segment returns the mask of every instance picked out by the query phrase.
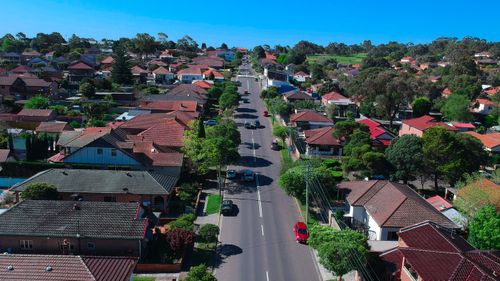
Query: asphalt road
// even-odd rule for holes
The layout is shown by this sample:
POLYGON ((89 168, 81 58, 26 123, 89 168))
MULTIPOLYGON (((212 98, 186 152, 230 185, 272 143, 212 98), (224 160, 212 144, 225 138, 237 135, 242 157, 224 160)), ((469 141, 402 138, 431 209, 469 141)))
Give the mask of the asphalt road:
MULTIPOLYGON (((257 173, 256 182, 242 184, 238 181, 229 183, 225 188, 225 199, 231 199, 238 207, 238 213, 234 216, 226 216, 221 219, 220 251, 221 256, 217 263, 215 274, 219 281, 244 281, 249 280, 264 281, 287 280, 313 281, 320 280, 320 275, 312 253, 307 245, 296 243, 292 229, 294 223, 300 220, 300 216, 295 200, 284 193, 277 185, 280 169, 280 152, 271 150, 272 134, 270 117, 263 117, 264 103, 259 97, 260 85, 254 78, 237 78, 241 82, 240 93, 246 90, 251 94, 244 96, 234 116, 240 128, 242 143, 239 149, 241 157, 240 165, 233 168, 237 170, 250 169, 257 173), (245 121, 252 122, 259 120, 263 126, 258 129, 246 129, 243 125, 245 121)), ((251 66, 242 66, 243 70, 251 66)))

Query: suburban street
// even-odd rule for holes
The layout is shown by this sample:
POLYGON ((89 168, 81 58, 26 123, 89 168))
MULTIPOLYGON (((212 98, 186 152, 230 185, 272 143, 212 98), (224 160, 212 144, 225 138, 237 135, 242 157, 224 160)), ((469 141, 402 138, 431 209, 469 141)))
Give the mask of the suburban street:
MULTIPOLYGON (((280 170, 280 152, 271 150, 271 143, 273 139, 270 118, 262 116, 265 109, 263 101, 259 97, 261 89, 259 83, 253 77, 241 77, 237 79, 241 82, 240 93, 248 91, 250 95, 243 95, 240 105, 234 114, 235 120, 239 125, 242 143, 240 147, 241 160, 239 166, 231 167, 237 170, 250 169, 257 173, 256 182, 242 184, 238 181, 228 183, 224 191, 225 199, 231 199, 238 207, 238 215, 221 217, 220 253, 221 257, 216 268, 216 277, 221 281, 238 280, 304 280, 311 281, 320 280, 318 269, 312 253, 307 245, 296 243, 292 229, 295 222, 301 220, 295 200, 284 193, 278 186, 277 181, 280 170), (263 127, 255 129, 246 129, 244 126, 245 120, 252 123, 258 119, 263 127)), ((248 65, 242 65, 239 73, 255 75, 248 65)))

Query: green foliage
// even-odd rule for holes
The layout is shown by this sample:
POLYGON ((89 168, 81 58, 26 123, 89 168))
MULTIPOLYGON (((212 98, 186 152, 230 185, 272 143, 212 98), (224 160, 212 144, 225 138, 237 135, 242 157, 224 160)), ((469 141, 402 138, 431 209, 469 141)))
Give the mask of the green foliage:
POLYGON ((208 91, 209 96, 214 99, 219 100, 220 96, 222 95, 223 91, 220 87, 212 87, 214 88, 210 88, 208 91))
POLYGON ((72 121, 68 124, 73 128, 80 128, 81 126, 82 125, 78 122, 76 121, 72 121))
POLYGON ((203 242, 210 243, 212 243, 217 242, 217 238, 219 234, 219 230, 220 231, 218 226, 213 224, 205 224, 199 229, 198 234, 203 242))
POLYGON ((261 91, 260 97, 264 99, 273 99, 277 97, 278 97, 279 91, 278 93, 278 88, 274 87, 270 87, 261 91))
POLYGON ((422 143, 420 138, 414 135, 404 135, 393 140, 385 152, 385 156, 390 163, 395 167, 392 176, 394 180, 403 180, 405 183, 416 176, 416 172, 422 168, 423 160, 423 156, 422 143))
POLYGON ((348 142, 350 139, 355 130, 360 130, 365 132, 369 132, 369 127, 364 124, 356 121, 352 119, 348 119, 346 120, 337 122, 334 126, 333 136, 338 139, 342 139, 348 142))
POLYGON ((333 271, 337 276, 341 276, 352 270, 361 269, 354 265, 365 266, 369 253, 369 249, 366 236, 361 233, 351 229, 337 230, 327 226, 316 225, 310 228, 310 237, 308 241, 310 246, 317 250, 320 258, 320 263, 328 270, 333 271), (353 259, 357 259, 356 263, 353 259))
POLYGON ((95 94, 95 87, 92 83, 86 82, 80 84, 79 91, 82 95, 88 98, 92 98, 95 94))
POLYGON ((169 223, 168 224, 169 231, 170 230, 178 228, 190 231, 192 231, 194 227, 195 216, 192 214, 184 214, 174 221, 173 221, 169 223))
POLYGON ((30 183, 21 194, 21 198, 24 200, 57 200, 59 197, 59 195, 56 187, 53 185, 45 183, 30 183))
POLYGON ((44 109, 48 108, 49 104, 49 102, 48 98, 41 96, 34 96, 29 99, 24 106, 24 108, 31 109, 44 109))
POLYGON ((500 250, 500 215, 498 214, 494 205, 486 205, 478 210, 476 214, 472 220, 469 226, 469 235, 468 239, 471 243, 471 244, 480 249, 485 249, 500 250))
POLYGON ((383 153, 379 152, 370 152, 363 153, 362 158, 363 164, 366 168, 369 175, 373 176, 378 175, 383 175, 387 174, 388 168, 387 162, 383 153))
POLYGON ((114 56, 115 61, 112 72, 112 80, 114 83, 121 84, 130 85, 132 82, 132 75, 125 52, 122 48, 117 48, 115 51, 115 58, 114 56))
POLYGON ((451 94, 441 109, 442 112, 445 118, 451 121, 459 121, 466 122, 471 120, 472 116, 469 110, 470 101, 468 97, 455 93, 451 94))
POLYGON ((282 116, 286 116, 290 113, 291 109, 291 105, 283 100, 283 99, 279 97, 275 97, 275 98, 268 100, 269 110, 271 113, 275 113, 280 115, 282 116))
POLYGON ((360 129, 355 129, 351 135, 350 133, 348 144, 344 146, 344 155, 349 156, 351 156, 351 153, 353 149, 361 147, 365 145, 371 146, 371 141, 370 134, 367 132, 360 129))
POLYGON ((432 107, 432 103, 428 98, 424 97, 419 97, 414 100, 412 104, 413 113, 413 117, 420 117, 429 113, 432 107))
POLYGON ((217 194, 209 194, 207 199, 206 202, 207 205, 206 210, 206 214, 208 215, 218 213, 219 211, 222 199, 222 197, 217 194))
POLYGON ((293 107, 296 109, 314 109, 315 107, 315 105, 313 101, 309 100, 302 100, 293 103, 293 107))
POLYGON ((188 276, 183 280, 186 281, 217 281, 216 277, 211 274, 208 270, 207 266, 203 264, 200 265, 191 267, 190 271, 188 272, 188 276))
POLYGON ((275 125, 277 126, 273 126, 273 134, 274 136, 280 138, 284 143, 285 141, 285 140, 288 136, 290 132, 290 130, 288 127, 284 126, 283 126, 275 125))
POLYGON ((239 96, 237 93, 231 92, 225 92, 220 96, 219 101, 219 107, 225 110, 231 108, 238 106, 239 102, 239 96))
POLYGON ((158 88, 159 87, 152 86, 150 86, 146 88, 142 91, 147 95, 156 95, 160 94, 160 92, 158 88))
POLYGON ((179 196, 180 200, 185 204, 194 207, 197 197, 199 188, 197 183, 183 183, 180 187, 179 196))

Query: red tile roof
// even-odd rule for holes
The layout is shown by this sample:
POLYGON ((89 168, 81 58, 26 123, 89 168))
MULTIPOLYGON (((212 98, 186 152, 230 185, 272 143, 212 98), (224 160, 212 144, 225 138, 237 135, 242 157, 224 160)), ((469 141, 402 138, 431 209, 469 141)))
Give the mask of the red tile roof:
POLYGON ((360 120, 356 122, 362 123, 368 126, 370 131, 370 137, 372 140, 376 140, 380 142, 385 146, 386 146, 390 145, 391 141, 393 138, 392 134, 391 134, 386 130, 380 126, 380 123, 368 118, 367 118, 360 120), (383 135, 386 134, 390 135, 390 139, 384 138, 380 138, 378 137, 383 135))
POLYGON ((333 121, 324 115, 320 113, 313 111, 304 111, 294 114, 293 113, 290 117, 290 121, 293 122, 325 122, 332 123, 333 121))
POLYGON ((73 128, 70 126, 65 122, 41 122, 37 128, 36 129, 37 132, 57 133, 61 133, 63 131, 73 131, 73 128))
POLYGON ((178 120, 172 119, 168 120, 164 120, 160 123, 156 124, 135 136, 129 136, 129 139, 133 140, 144 141, 148 141, 152 142, 157 145, 161 146, 172 147, 183 147, 183 135, 186 128, 185 124, 181 123, 178 120))
POLYGON ((266 57, 265 57, 266 59, 275 61, 276 60, 276 56, 271 53, 266 51, 265 53, 266 57))
POLYGON ((459 128, 474 129, 476 128, 473 124, 469 123, 454 122, 451 123, 454 127, 459 128))
POLYGON ((191 67, 178 71, 177 72, 178 75, 183 75, 187 74, 194 75, 202 75, 202 72, 200 68, 194 67, 191 67))
POLYGON ((17 114, 18 116, 27 117, 25 116, 34 117, 32 116, 39 117, 47 117, 51 116, 54 112, 53 110, 49 109, 23 109, 17 114))
POLYGON ((212 84, 206 81, 200 80, 201 81, 196 81, 192 83, 192 84, 204 89, 209 89, 215 87, 212 84))
POLYGON ((322 99, 329 101, 332 100, 339 100, 348 99, 348 98, 344 96, 339 93, 335 92, 331 92, 322 96, 322 99))
POLYGON ((136 65, 137 66, 133 66, 131 69, 132 74, 148 74, 148 71, 143 69, 140 67, 136 65))
POLYGON ((476 99, 476 102, 480 104, 487 105, 496 105, 496 103, 490 100, 486 99, 476 99))
POLYGON ((453 93, 451 89, 450 88, 446 88, 441 92, 442 96, 447 97, 451 95, 453 93))
POLYGON ((69 70, 94 70, 94 68, 85 63, 81 62, 78 62, 69 66, 68 67, 69 70))
POLYGON ((321 128, 309 130, 304 131, 304 132, 306 139, 306 143, 310 145, 320 145, 335 146, 339 146, 341 145, 338 139, 334 137, 333 138, 333 133, 334 129, 331 127, 323 127, 325 128, 321 128))
POLYGON ((442 211, 453 207, 450 203, 445 200, 445 199, 438 195, 434 196, 427 199, 425 200, 428 202, 435 208, 439 211, 442 211))
POLYGON ((196 112, 197 110, 198 103, 195 101, 168 101, 170 100, 165 101, 161 100, 161 101, 142 101, 139 107, 143 109, 146 109, 160 111, 181 111, 196 112))
POLYGON ((303 77, 308 76, 310 76, 308 74, 302 71, 298 71, 300 72, 297 72, 293 75, 296 76, 305 76, 303 77))
POLYGON ((421 131, 425 131, 427 129, 431 127, 438 126, 444 127, 446 129, 452 131, 456 131, 457 129, 442 122, 440 122, 436 121, 434 117, 428 115, 424 115, 424 116, 416 118, 404 120, 403 119, 402 123, 408 125, 417 129, 421 131))
POLYGON ((484 134, 480 134, 476 132, 472 131, 468 131, 470 132, 464 132, 478 139, 482 142, 484 146, 490 149, 493 149, 499 146, 500 146, 500 133, 484 134))
POLYGON ((102 60, 101 63, 102 64, 113 64, 115 61, 113 57, 112 56, 108 56, 102 60))
POLYGON ((162 66, 160 66, 154 70, 153 73, 156 74, 164 75, 171 74, 171 72, 162 66))
POLYGON ((24 73, 29 72, 33 69, 25 65, 20 65, 10 70, 10 72, 15 73, 24 73))
POLYGON ((223 78, 223 75, 219 72, 212 69, 209 69, 207 70, 202 74, 206 76, 206 77, 210 76, 211 72, 213 74, 215 78, 223 78))

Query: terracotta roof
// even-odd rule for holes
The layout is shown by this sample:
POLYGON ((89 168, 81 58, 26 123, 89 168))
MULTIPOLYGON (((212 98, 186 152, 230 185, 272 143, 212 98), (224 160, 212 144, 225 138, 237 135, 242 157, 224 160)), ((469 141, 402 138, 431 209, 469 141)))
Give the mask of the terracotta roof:
POLYGON ((472 131, 468 131, 470 132, 464 132, 478 139, 482 142, 484 146, 490 149, 494 149, 494 148, 499 146, 500 144, 500 133, 484 134, 480 134, 476 132, 472 131))
POLYGON ((142 101, 139 107, 143 109, 167 111, 185 111, 196 112, 198 103, 195 101, 172 101, 168 100, 164 101, 142 101))
POLYGON ((366 125, 370 128, 379 127, 380 125, 381 124, 369 118, 366 118, 364 119, 356 121, 359 123, 362 123, 366 125))
POLYGON ((488 179, 483 178, 475 181, 461 188, 457 192, 457 196, 467 201, 472 205, 478 208, 483 206, 487 204, 492 204, 496 206, 497 210, 500 210, 500 185, 488 179))
POLYGON ((447 97, 453 93, 451 89, 449 88, 445 88, 441 93, 443 96, 447 97))
POLYGON ((78 62, 69 66, 68 67, 69 70, 94 70, 94 68, 83 62, 78 62))
POLYGON ((83 201, 77 202, 80 210, 74 210, 75 201, 41 200, 25 200, 18 203, 0 215, 0 236, 21 236, 62 237, 86 237, 90 239, 131 239, 136 240, 143 239, 147 225, 147 219, 136 218, 140 208, 138 203, 99 202, 83 201))
POLYGON ((297 72, 293 75, 296 76, 310 76, 308 74, 302 71, 298 71, 300 72, 297 72))
POLYGON ((424 116, 416 118, 404 120, 403 119, 402 123, 408 125, 417 129, 421 131, 425 131, 427 129, 431 127, 438 126, 444 127, 446 129, 452 131, 456 131, 457 129, 442 122, 440 122, 436 121, 434 117, 428 115, 424 115, 424 116))
POLYGON ((164 75, 171 74, 171 72, 162 66, 160 66, 154 70, 153 73, 156 74, 164 75))
POLYGON ((224 60, 224 59, 216 57, 195 57, 197 58, 193 58, 192 61, 197 64, 202 64, 207 65, 211 67, 219 68, 223 66, 224 60))
POLYGON ((10 70, 10 72, 15 73, 24 73, 32 71, 32 68, 29 67, 25 65, 20 65, 10 70))
POLYGON ((447 227, 457 228, 457 226, 437 210, 407 185, 386 181, 352 181, 339 184, 339 188, 348 192, 347 201, 354 206, 363 206, 366 210, 381 227, 404 227, 427 220, 431 220, 447 227))
POLYGON ((177 71, 177 75, 202 75, 202 72, 200 68, 194 67, 191 67, 177 71))
POLYGON ((53 82, 48 82, 42 79, 36 78, 21 78, 20 76, 20 79, 24 82, 27 87, 49 87, 52 83, 53 82))
POLYGON ((306 143, 310 145, 320 145, 339 146, 341 145, 338 139, 337 139, 333 137, 333 133, 334 129, 331 127, 323 127, 325 128, 321 128, 309 130, 304 131, 304 132, 306 139, 306 143))
POLYGON ((496 105, 496 103, 490 100, 486 99, 476 99, 476 102, 480 104, 487 105, 496 105))
POLYGON ((435 208, 439 211, 442 211, 453 207, 450 203, 445 200, 445 199, 438 195, 426 199, 427 203, 428 202, 435 208))
POLYGON ((41 117, 48 117, 55 112, 53 110, 49 109, 23 109, 16 115, 24 117, 27 116, 34 117, 32 116, 41 117))
POLYGON ((223 78, 223 75, 219 72, 212 69, 209 69, 207 70, 202 74, 206 76, 206 77, 210 76, 211 72, 213 74, 215 78, 223 78))
POLYGON ((41 56, 41 54, 39 52, 35 51, 26 51, 21 53, 23 54, 21 55, 26 56, 41 56))
POLYGON ((294 114, 293 113, 290 117, 290 121, 295 122, 324 122, 333 123, 333 121, 324 115, 320 113, 313 111, 304 111, 294 114))
POLYGON ((89 144, 102 137, 111 133, 111 128, 101 127, 90 127, 82 131, 64 131, 62 132, 58 142, 58 145, 69 147, 74 147, 79 148, 84 147, 89 144))
POLYGON ((183 147, 183 137, 184 131, 186 127, 185 124, 181 123, 177 120, 173 119, 167 120, 162 120, 162 122, 154 125, 135 136, 129 136, 129 140, 144 141, 148 141, 152 142, 157 145, 161 146, 174 147, 183 147))
POLYGON ((496 86, 498 87, 492 87, 485 90, 484 89, 484 93, 488 94, 489 95, 493 95, 497 93, 498 92, 500 92, 500 86, 496 86))
POLYGON ((145 70, 140 67, 136 65, 137 66, 133 66, 131 69, 132 74, 147 74, 148 72, 149 71, 145 70))
POLYGON ((215 87, 212 84, 207 82, 208 81, 201 80, 200 81, 196 81, 192 83, 192 84, 204 89, 209 89, 215 87))
POLYGON ((116 61, 114 59, 111 55, 109 56, 108 56, 101 61, 101 64, 112 64, 116 61))
POLYGON ((1 275, 0 280, 48 281, 65 281, 69 280, 76 281, 109 281, 113 280, 120 281, 128 281, 137 262, 137 258, 131 257, 115 257, 93 256, 53 255, 32 255, 10 254, 0 255, 0 266, 3 270, 1 275), (12 266, 12 270, 6 270, 8 266, 12 266), (50 271, 46 270, 50 266, 50 271))
POLYGON ((275 61, 276 60, 276 56, 271 53, 267 51, 265 53, 266 59, 275 61))
POLYGON ((300 91, 296 92, 295 91, 291 91, 283 94, 288 100, 315 100, 311 96, 304 92, 300 91))
POLYGON ((344 96, 339 93, 335 92, 331 92, 322 96, 322 99, 324 99, 328 101, 331 100, 339 100, 348 99, 348 98, 344 96))
POLYGON ((450 123, 455 127, 457 128, 461 128, 474 129, 476 128, 473 124, 469 123, 454 122, 450 123))
POLYGON ((152 60, 148 62, 148 65, 153 65, 164 66, 168 66, 168 64, 160 60, 152 60))
POLYGON ((60 133, 64 131, 73 131, 73 128, 70 126, 65 122, 42 122, 37 126, 36 131, 39 132, 56 133, 60 133))
POLYGON ((400 276, 402 269, 403 258, 419 276, 423 280, 455 280, 462 281, 485 280, 498 280, 497 272, 500 272, 500 255, 498 251, 494 251, 478 250, 473 247, 464 239, 452 231, 430 222, 424 222, 403 229, 398 233, 400 241, 400 246, 396 249, 380 255, 380 258, 388 265, 392 264, 392 271, 395 275, 400 276), (399 256, 394 254, 395 251, 399 252, 399 256))

